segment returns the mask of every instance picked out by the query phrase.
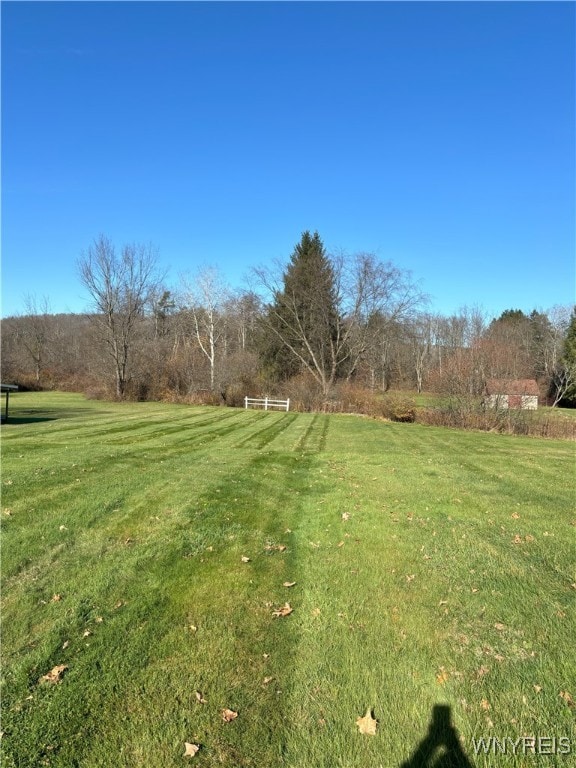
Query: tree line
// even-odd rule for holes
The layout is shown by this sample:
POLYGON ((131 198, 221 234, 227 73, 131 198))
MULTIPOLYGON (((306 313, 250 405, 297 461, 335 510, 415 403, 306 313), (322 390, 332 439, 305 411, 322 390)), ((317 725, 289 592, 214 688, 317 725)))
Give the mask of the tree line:
POLYGON ((87 314, 52 314, 48 303, 28 296, 23 314, 2 320, 2 379, 31 387, 52 387, 86 392, 89 396, 139 399, 194 400, 239 404, 245 395, 297 393, 303 404, 334 400, 344 384, 382 393, 392 388, 478 395, 488 378, 537 379, 542 396, 551 404, 576 405, 576 308, 555 307, 546 311, 510 309, 490 321, 480 308, 464 308, 449 317, 429 311, 428 298, 408 272, 370 253, 328 254, 318 233, 305 231, 286 265, 253 270, 251 289, 233 291, 217 268, 206 267, 174 288, 165 284, 154 247, 131 243, 119 249, 105 236, 98 237, 78 260, 78 274, 92 301, 87 314))

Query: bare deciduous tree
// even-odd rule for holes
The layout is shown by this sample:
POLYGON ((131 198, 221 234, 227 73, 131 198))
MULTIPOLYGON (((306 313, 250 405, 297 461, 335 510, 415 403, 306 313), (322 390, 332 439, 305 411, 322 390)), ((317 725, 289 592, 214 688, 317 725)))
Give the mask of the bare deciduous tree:
POLYGON ((210 374, 210 389, 214 391, 216 384, 216 374, 217 356, 220 350, 220 343, 225 341, 226 325, 226 316, 223 309, 230 294, 229 290, 217 269, 213 267, 207 267, 200 270, 195 277, 193 285, 187 285, 187 301, 192 319, 195 338, 203 354, 208 359, 210 374))
POLYGON ((557 367, 552 376, 552 383, 554 395, 552 405, 554 407, 558 405, 576 385, 576 364, 564 364, 557 367))
POLYGON ((424 376, 431 359, 435 336, 435 331, 436 319, 433 315, 426 313, 422 313, 413 319, 407 329, 407 333, 410 352, 410 356, 416 380, 416 386, 418 394, 422 391, 424 376))
POLYGON ((373 360, 376 349, 384 390, 387 386, 392 336, 397 337, 400 327, 411 321, 417 312, 427 301, 427 297, 412 279, 410 273, 397 267, 389 261, 381 262, 372 253, 360 253, 351 258, 344 256, 338 257, 343 316, 348 332, 347 341, 350 357, 350 374, 354 373, 361 361, 367 357, 373 360))
POLYGON ((46 360, 48 346, 50 339, 50 317, 51 313, 49 301, 46 297, 39 306, 35 297, 28 295, 25 298, 25 315, 19 329, 19 341, 33 362, 36 383, 40 381, 42 368, 46 360))
POLYGON ((225 302, 224 311, 228 318, 234 342, 232 346, 234 351, 238 350, 245 351, 253 344, 258 322, 262 315, 262 303, 258 296, 252 292, 237 291, 225 302))
POLYGON ((92 298, 94 312, 93 319, 102 332, 102 338, 113 361, 117 398, 125 397, 133 347, 150 293, 156 288, 159 279, 157 273, 157 253, 153 247, 137 244, 125 245, 119 254, 109 239, 101 234, 80 258, 78 263, 79 277, 92 298))

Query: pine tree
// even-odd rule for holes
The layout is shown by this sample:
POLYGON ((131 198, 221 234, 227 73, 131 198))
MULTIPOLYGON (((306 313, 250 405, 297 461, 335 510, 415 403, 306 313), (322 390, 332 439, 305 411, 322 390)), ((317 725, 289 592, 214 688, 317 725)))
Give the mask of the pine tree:
POLYGON ((563 399, 567 405, 576 406, 576 306, 572 313, 564 344, 562 363, 563 372, 566 383, 566 391, 564 394, 563 399))
POLYGON ((282 286, 274 292, 273 302, 268 308, 264 349, 266 361, 278 378, 288 378, 303 370, 310 372, 321 386, 326 395, 337 376, 341 349, 339 342, 340 326, 337 302, 338 298, 334 270, 317 231, 312 235, 306 230, 295 248, 282 279, 282 286))

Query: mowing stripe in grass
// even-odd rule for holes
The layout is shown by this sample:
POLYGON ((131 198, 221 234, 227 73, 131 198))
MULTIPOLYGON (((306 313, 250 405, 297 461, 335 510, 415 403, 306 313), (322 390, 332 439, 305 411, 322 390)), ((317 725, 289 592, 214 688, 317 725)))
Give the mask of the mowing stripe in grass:
POLYGON ((259 429, 252 432, 249 436, 235 442, 236 447, 245 447, 264 448, 282 433, 291 426, 297 417, 297 414, 286 414, 266 413, 263 418, 263 426, 259 429))

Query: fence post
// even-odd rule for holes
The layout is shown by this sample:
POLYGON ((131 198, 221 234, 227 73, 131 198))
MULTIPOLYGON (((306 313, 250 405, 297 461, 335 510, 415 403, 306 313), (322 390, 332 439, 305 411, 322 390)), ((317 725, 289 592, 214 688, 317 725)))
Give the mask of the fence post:
POLYGON ((267 412, 268 408, 268 399, 266 395, 265 400, 265 409, 267 412))
POLYGON ((249 408, 248 407, 248 398, 246 395, 244 399, 245 401, 245 409, 249 408))
POLYGON ((287 413, 289 410, 289 406, 290 400, 289 397, 286 401, 286 409, 287 413))

